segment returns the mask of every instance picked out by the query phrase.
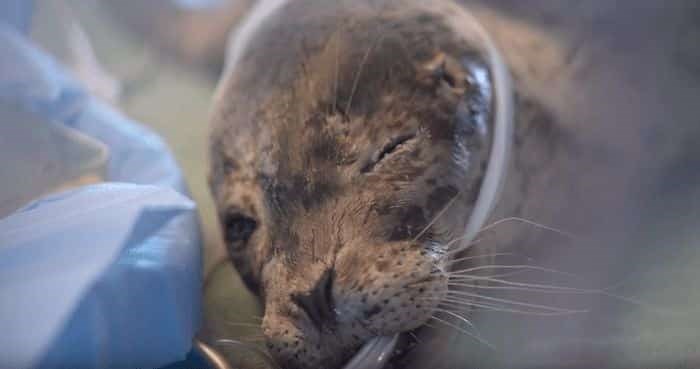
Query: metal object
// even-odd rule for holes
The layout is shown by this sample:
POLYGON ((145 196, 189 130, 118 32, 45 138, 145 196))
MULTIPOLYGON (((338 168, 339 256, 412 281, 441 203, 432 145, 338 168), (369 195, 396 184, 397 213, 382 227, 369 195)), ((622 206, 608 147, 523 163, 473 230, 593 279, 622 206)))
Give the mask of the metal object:
POLYGON ((387 364, 391 357, 398 340, 398 335, 394 335, 393 337, 378 337, 371 340, 363 346, 361 350, 351 359, 349 363, 345 365, 344 369, 381 369, 387 364))
POLYGON ((196 339, 194 343, 194 348, 197 352, 203 356, 208 363, 212 369, 235 369, 229 365, 223 356, 210 346, 196 339))

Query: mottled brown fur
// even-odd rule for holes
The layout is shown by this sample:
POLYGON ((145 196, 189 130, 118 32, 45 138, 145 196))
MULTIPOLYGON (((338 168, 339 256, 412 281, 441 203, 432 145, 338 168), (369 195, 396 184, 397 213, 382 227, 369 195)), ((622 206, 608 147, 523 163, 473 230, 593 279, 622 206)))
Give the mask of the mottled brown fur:
POLYGON ((446 292, 445 245, 463 232, 485 168, 490 139, 490 128, 480 130, 472 119, 476 108, 490 109, 490 105, 469 81, 469 63, 481 63, 473 48, 444 20, 451 8, 431 10, 416 1, 350 1, 330 2, 302 0, 286 6, 262 25, 237 65, 226 78, 214 110, 211 149, 211 186, 234 264, 250 288, 260 295, 266 309, 262 327, 271 353, 287 368, 337 368, 365 342, 378 335, 389 335, 414 329, 428 321, 439 298, 446 292), (241 218, 254 220, 254 229, 249 238, 241 239, 241 218))
MULTIPOLYGON (((337 11, 333 1, 298 0, 262 29, 234 74, 228 78, 214 115, 212 185, 224 223, 237 210, 259 219, 259 226, 246 245, 237 240, 228 244, 238 269, 260 295, 266 306, 265 328, 275 356, 290 367, 335 367, 369 336, 355 326, 335 323, 329 331, 319 330, 299 306, 315 300, 310 292, 333 275, 332 294, 347 313, 366 317, 374 329, 397 318, 388 314, 414 306, 417 298, 431 290, 393 288, 396 280, 420 279, 436 263, 428 258, 435 246, 421 242, 388 242, 395 229, 401 238, 414 232, 399 223, 410 207, 419 207, 428 220, 438 207, 429 198, 443 201, 447 194, 435 189, 453 186, 461 193, 455 209, 432 227, 422 239, 446 240, 467 216, 480 182, 482 156, 470 165, 467 177, 455 185, 453 177, 438 171, 401 181, 400 164, 380 165, 383 175, 366 175, 362 169, 370 157, 405 126, 414 128, 453 113, 465 115, 463 110, 451 110, 451 94, 417 95, 424 100, 413 101, 412 90, 431 91, 432 74, 413 67, 456 56, 462 45, 448 40, 452 34, 440 21, 459 14, 450 0, 405 1, 401 11, 381 6, 398 2, 363 0, 343 3, 353 10, 337 11), (376 39, 393 24, 389 19, 403 19, 408 48, 380 41, 363 67, 362 58, 376 39), (313 152, 330 160, 304 160, 312 141, 303 137, 303 122, 312 123, 334 133, 313 135, 319 144, 313 152), (295 197, 295 191, 278 191, 277 199, 265 200, 277 182, 306 191, 295 197), (330 173, 330 190, 315 187, 321 171, 330 173), (408 60, 421 61, 408 66, 399 64, 386 83, 385 66, 408 60), (386 285, 403 294, 393 298, 379 298, 386 285), (316 191, 325 194, 323 202, 301 201, 316 191), (350 109, 348 104, 357 70, 362 70, 350 109), (333 260, 332 275, 314 259, 333 260), (302 172, 314 185, 306 187, 293 176, 302 172), (276 202, 287 211, 283 217, 270 212, 276 202), (340 63, 337 95, 333 77, 337 59, 340 63), (308 358, 301 351, 320 353, 318 362, 308 358), (290 164, 279 171, 275 165, 281 162, 290 164), (284 328, 296 324, 301 330, 284 328)), ((685 74, 674 74, 679 34, 670 19, 684 7, 640 6, 639 1, 559 3, 548 1, 462 0, 483 24, 507 60, 516 88, 516 126, 512 160, 505 187, 493 217, 519 216, 585 236, 581 244, 515 223, 505 223, 479 237, 486 243, 533 255, 540 264, 605 280, 606 273, 631 265, 630 252, 638 247, 638 210, 647 209, 644 185, 656 180, 673 193, 682 188, 662 169, 677 152, 682 154, 685 128, 697 116, 687 96, 693 80, 685 74), (676 82, 663 81, 675 75, 676 82)), ((495 332, 497 350, 490 352, 468 335, 453 340, 451 328, 418 332, 422 343, 394 362, 396 368, 514 367, 521 366, 555 367, 584 358, 581 367, 590 367, 585 342, 533 351, 532 343, 558 344, 563 335, 599 337, 618 335, 616 328, 603 328, 598 315, 567 316, 564 321, 484 313, 486 324, 474 323, 485 336, 495 332)), ((417 176, 429 163, 439 169, 447 161, 432 148, 450 146, 449 125, 438 124, 431 132, 442 140, 407 148, 408 171, 417 176)), ((422 315, 400 320, 386 332, 403 331, 426 318, 422 315)), ((604 355, 624 356, 595 339, 595 353, 605 346, 604 355)), ((475 153, 481 139, 478 135, 465 146, 475 153)), ((531 302, 553 303, 548 295, 531 302)), ((657 221, 657 212, 650 212, 649 225, 657 221)), ((520 299, 524 295, 513 293, 504 296, 520 299)), ((455 63, 441 62, 446 69, 455 63)))

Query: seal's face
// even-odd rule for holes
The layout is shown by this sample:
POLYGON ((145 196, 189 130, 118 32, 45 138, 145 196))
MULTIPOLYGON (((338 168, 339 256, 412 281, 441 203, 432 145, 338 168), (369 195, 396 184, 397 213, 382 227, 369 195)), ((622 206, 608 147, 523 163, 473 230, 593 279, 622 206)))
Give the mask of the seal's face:
POLYGON ((454 32, 440 29, 440 19, 427 19, 425 15, 394 18, 389 11, 386 19, 378 15, 344 24, 333 17, 306 18, 299 14, 296 34, 270 27, 260 32, 253 48, 231 75, 213 118, 211 185, 232 260, 248 285, 260 296, 266 308, 262 326, 271 354, 286 368, 333 368, 342 365, 366 340, 416 329, 430 319, 447 289, 445 258, 448 243, 462 235, 486 160, 488 130, 478 116, 485 102, 484 92, 475 87, 470 63, 477 63, 464 44, 450 37, 454 32), (322 25, 341 23, 339 31, 319 34, 322 25), (250 77, 264 69, 275 76, 250 77))

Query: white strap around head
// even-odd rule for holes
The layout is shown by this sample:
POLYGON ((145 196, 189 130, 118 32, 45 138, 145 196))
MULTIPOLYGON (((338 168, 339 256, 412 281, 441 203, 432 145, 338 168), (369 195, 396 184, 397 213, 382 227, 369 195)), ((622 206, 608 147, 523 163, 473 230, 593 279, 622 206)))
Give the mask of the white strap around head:
POLYGON ((493 114, 493 139, 486 172, 475 204, 465 230, 463 244, 468 245, 472 242, 489 217, 498 200, 506 178, 513 137, 514 103, 512 81, 506 63, 490 37, 477 20, 469 13, 465 12, 470 19, 473 31, 481 43, 482 52, 490 69, 494 95, 493 114))

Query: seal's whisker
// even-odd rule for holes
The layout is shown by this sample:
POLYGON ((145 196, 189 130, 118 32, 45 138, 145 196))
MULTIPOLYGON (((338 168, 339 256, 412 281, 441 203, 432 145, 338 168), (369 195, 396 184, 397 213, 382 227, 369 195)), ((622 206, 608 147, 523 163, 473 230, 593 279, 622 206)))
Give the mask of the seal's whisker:
POLYGON ((459 320, 463 322, 470 327, 474 329, 476 328, 474 324, 469 320, 468 319, 449 310, 442 309, 438 307, 432 309, 435 311, 444 313, 454 317, 459 320))
MULTIPOLYGON (((458 237, 451 240, 445 244, 444 248, 449 251, 445 254, 450 255, 454 253, 450 251, 451 246, 454 244, 459 241, 463 240, 467 238, 466 234, 465 236, 458 237)), ((477 238, 479 239, 472 240, 469 244, 462 247, 457 251, 463 251, 476 244, 480 242, 484 238, 477 238)))
POLYGON ((544 305, 512 300, 487 296, 481 294, 468 292, 464 291, 448 291, 448 297, 462 298, 467 297, 471 297, 493 302, 503 303, 506 304, 520 306, 553 311, 577 311, 579 310, 574 310, 555 307, 544 305))
POLYGON ((440 217, 445 214, 448 210, 462 194, 462 189, 452 198, 448 202, 418 234, 414 237, 412 241, 414 242, 416 241, 435 224, 440 217))
POLYGON ((486 303, 482 302, 478 302, 474 299, 469 299, 461 297, 446 297, 439 301, 441 305, 448 305, 452 304, 453 309, 456 303, 463 311, 466 308, 480 307, 481 308, 506 308, 506 306, 502 305, 486 303))
POLYGON ((575 292, 598 293, 605 292, 597 289, 586 289, 571 287, 533 283, 517 282, 498 278, 494 278, 487 276, 463 275, 450 276, 450 283, 455 282, 466 282, 476 280, 493 282, 511 286, 526 287, 545 289, 566 292, 575 292))
POLYGON ((309 95, 314 95, 311 86, 311 80, 309 77, 309 73, 306 60, 310 59, 310 54, 308 48, 305 38, 302 38, 300 48, 301 46, 301 54, 304 55, 304 59, 300 63, 301 71, 303 76, 302 81, 303 81, 302 85, 306 90, 309 95))
POLYGON ((458 297, 447 297, 444 302, 456 303, 468 307, 476 307, 490 309, 502 309, 517 310, 523 312, 538 312, 548 314, 553 313, 557 315, 560 314, 572 314, 585 312, 581 309, 568 309, 564 308, 533 304, 522 303, 518 301, 511 301, 508 303, 492 302, 485 302, 482 300, 475 300, 457 296, 458 297))
POLYGON ((508 217, 496 221, 480 229, 478 233, 482 233, 502 224, 512 222, 519 222, 528 225, 555 233, 566 237, 572 239, 577 239, 578 237, 571 233, 552 227, 530 220, 524 218, 518 217, 508 217))
POLYGON ((223 345, 242 348, 250 352, 257 354, 257 356, 265 360, 266 364, 275 369, 281 369, 270 355, 269 353, 249 343, 242 342, 238 340, 228 339, 218 339, 214 342, 219 345, 223 345))
POLYGON ((260 324, 247 323, 231 322, 226 321, 225 324, 230 326, 245 327, 261 329, 260 324))
POLYGON ((337 113, 338 92, 339 86, 339 79, 340 57, 340 45, 341 43, 340 32, 337 32, 335 39, 335 63, 333 91, 333 98, 332 109, 331 113, 333 114, 337 113))
POLYGON ((503 269, 515 269, 537 271, 546 272, 556 274, 565 275, 571 277, 578 278, 582 278, 575 274, 561 271, 554 269, 544 267, 529 265, 501 265, 493 264, 491 265, 485 265, 450 271, 448 274, 451 276, 457 276, 464 275, 471 272, 484 270, 503 269))
POLYGON ((505 312, 521 314, 528 314, 538 316, 556 316, 577 314, 587 312, 587 310, 568 309, 558 308, 544 309, 525 306, 521 307, 480 302, 476 302, 471 300, 466 300, 458 298, 447 298, 440 302, 441 305, 449 306, 453 308, 457 307, 461 309, 467 309, 471 310, 477 308, 490 311, 505 312))
POLYGON ((507 308, 507 306, 500 305, 496 304, 492 304, 481 302, 476 302, 476 300, 472 300, 459 298, 445 298, 440 301, 440 305, 448 306, 451 308, 459 307, 460 311, 465 311, 468 309, 478 308, 495 309, 507 308))
MULTIPOLYGON (((374 49, 383 41, 387 34, 386 32, 382 32, 382 28, 389 28, 391 24, 386 24, 381 21, 377 27, 376 34, 379 35, 370 45, 364 55, 354 79, 353 84, 346 107, 345 112, 346 114, 350 114, 350 109, 352 105, 353 98, 356 92, 361 74, 368 60, 369 56, 374 49)), ((377 18, 381 18, 382 14, 389 8, 389 2, 384 3, 382 8, 377 10, 377 18)))
POLYGON ((446 307, 462 309, 469 308, 470 311, 483 311, 524 315, 546 317, 554 317, 572 315, 589 312, 585 310, 557 311, 531 311, 513 308, 489 305, 488 304, 470 303, 469 304, 456 301, 449 301, 442 304, 446 307))
POLYGON ((362 72, 368 60, 369 56, 374 48, 384 39, 385 35, 381 34, 368 48, 363 57, 361 61, 357 72, 355 76, 349 97, 346 106, 345 113, 348 114, 350 113, 350 109, 352 105, 353 98, 356 92, 362 72))
POLYGON ((585 312, 582 310, 561 308, 542 305, 523 303, 515 301, 505 300, 509 303, 502 302, 504 303, 496 302, 497 303, 484 302, 483 299, 470 299, 460 296, 453 296, 449 297, 446 297, 440 300, 441 304, 453 303, 465 307, 476 307, 490 309, 503 309, 525 311, 529 310, 522 310, 514 308, 513 306, 520 306, 525 308, 536 309, 537 312, 548 313, 546 314, 555 313, 556 315, 563 314, 571 314, 585 312))
POLYGON ((474 339, 488 347, 492 349, 492 350, 496 350, 495 346, 494 346, 487 341, 479 337, 478 337, 459 326, 434 316, 429 319, 432 319, 447 326, 456 330, 474 339))
MULTIPOLYGON (((542 224, 534 221, 519 217, 508 217, 495 221, 488 225, 481 228, 476 234, 480 235, 498 226, 511 222, 519 222, 531 226, 558 234, 570 239, 579 239, 576 235, 559 229, 542 224)), ((464 251, 473 245, 471 243, 464 246, 457 247, 453 250, 449 250, 446 255, 456 254, 464 251)), ((459 239, 457 239, 450 241, 450 245, 455 242, 459 239)), ((479 240, 483 239, 483 235, 479 240)))
POLYGON ((458 258, 450 260, 444 264, 449 265, 469 260, 484 258, 496 257, 503 256, 518 256, 518 254, 514 253, 491 253, 487 254, 475 255, 464 257, 458 258))
MULTIPOLYGON (((655 313, 669 313, 662 308, 647 303, 636 298, 612 293, 604 289, 585 289, 579 288, 558 286, 516 282, 498 279, 498 278, 475 276, 460 276, 456 277, 451 277, 448 286, 453 287, 468 288, 486 290, 497 290, 518 291, 542 293, 553 294, 598 294, 604 296, 623 302, 644 308, 655 313), (471 280, 485 280, 494 283, 500 283, 501 285, 482 285, 474 283, 467 283, 471 280)), ((452 293, 466 294, 466 291, 448 291, 452 293)), ((674 310, 670 313, 676 313, 674 310)))
POLYGON ((548 289, 534 288, 523 287, 509 286, 499 286, 487 285, 475 284, 459 283, 458 286, 463 287, 478 289, 498 290, 515 291, 533 292, 546 293, 564 293, 581 294, 596 293, 600 293, 600 291, 564 291, 548 289))
POLYGON ((333 112, 335 113, 337 110, 338 91, 339 79, 339 65, 340 43, 338 40, 336 44, 335 62, 334 89, 333 112))
MULTIPOLYGON (((487 275, 473 275, 476 276, 482 276, 486 277, 487 276, 493 278, 500 278, 511 277, 523 274, 531 271, 527 270, 516 270, 514 271, 507 272, 501 273, 490 273, 487 275)), ((441 270, 437 270, 430 274, 437 275, 445 275, 445 272, 441 270)))
POLYGON ((516 270, 514 271, 501 273, 497 273, 495 274, 489 273, 488 276, 492 278, 500 278, 511 277, 523 274, 531 271, 527 270, 516 270))
POLYGON ((473 331, 476 337, 483 339, 481 336, 481 334, 475 324, 465 317, 466 316, 461 315, 454 311, 447 309, 442 309, 439 306, 433 309, 437 313, 443 313, 453 317, 458 320, 468 325, 473 331))
POLYGON ((237 339, 243 342, 253 343, 264 342, 266 338, 262 335, 248 335, 250 336, 237 337, 237 339))
POLYGON ((589 310, 582 310, 570 312, 534 312, 515 309, 509 309, 486 307, 482 308, 478 307, 470 310, 472 312, 485 312, 504 313, 521 315, 543 317, 558 317, 589 313, 589 310))

